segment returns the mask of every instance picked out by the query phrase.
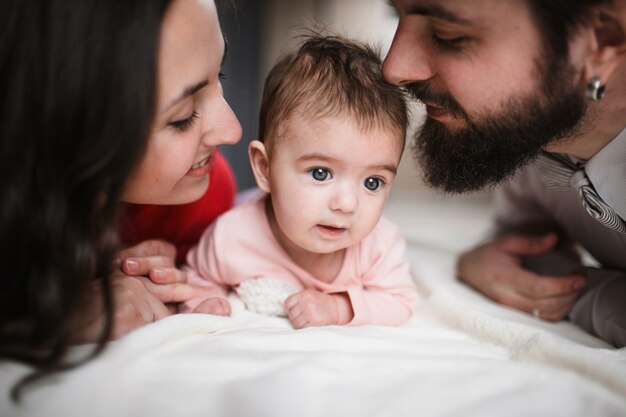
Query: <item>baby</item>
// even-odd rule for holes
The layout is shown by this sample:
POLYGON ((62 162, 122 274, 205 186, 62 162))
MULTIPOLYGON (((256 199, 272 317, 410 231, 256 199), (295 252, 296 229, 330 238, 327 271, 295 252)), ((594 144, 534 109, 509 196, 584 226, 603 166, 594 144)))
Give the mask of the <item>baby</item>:
POLYGON ((208 229, 187 257, 189 283, 207 287, 207 293, 183 304, 182 312, 197 312, 229 316, 231 311, 226 292, 250 280, 271 278, 291 283, 295 292, 284 301, 285 313, 295 328, 336 324, 359 325, 369 324, 400 325, 411 317, 418 296, 404 255, 405 243, 397 228, 381 216, 403 151, 407 122, 406 106, 403 92, 383 81, 380 58, 369 47, 337 37, 314 36, 306 39, 297 52, 283 57, 270 72, 266 80, 261 110, 259 139, 249 144, 249 157, 258 186, 264 193, 224 214, 208 229))

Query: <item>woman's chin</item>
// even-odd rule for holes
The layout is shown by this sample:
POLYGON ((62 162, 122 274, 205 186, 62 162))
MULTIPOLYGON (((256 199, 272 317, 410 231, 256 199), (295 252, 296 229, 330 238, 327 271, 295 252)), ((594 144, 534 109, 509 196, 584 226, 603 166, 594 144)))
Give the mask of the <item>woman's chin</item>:
POLYGON ((198 200, 207 192, 210 182, 209 175, 196 178, 190 177, 186 177, 194 180, 182 182, 172 189, 165 190, 161 193, 128 193, 122 197, 122 201, 127 203, 136 204, 159 205, 178 205, 192 203, 198 200))
POLYGON ((202 181, 178 193, 177 193, 175 189, 170 198, 174 201, 161 204, 185 204, 194 202, 198 200, 207 192, 210 182, 209 175, 207 175, 202 178, 202 181))

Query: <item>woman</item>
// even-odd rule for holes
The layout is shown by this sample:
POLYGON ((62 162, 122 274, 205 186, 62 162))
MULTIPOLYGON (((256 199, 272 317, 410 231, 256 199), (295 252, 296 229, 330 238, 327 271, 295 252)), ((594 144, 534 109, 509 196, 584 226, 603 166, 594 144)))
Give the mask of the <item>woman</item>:
MULTIPOLYGON (((96 354, 108 339, 169 314, 164 302, 187 298, 194 290, 183 285, 157 286, 142 278, 132 278, 115 271, 114 260, 119 249, 117 236, 119 201, 144 204, 180 204, 199 199, 206 192, 216 145, 237 142, 242 134, 239 124, 223 98, 218 78, 225 49, 213 0, 139 0, 129 1, 71 0, 7 0, 0 15, 0 118, 2 176, 0 222, 2 280, 0 286, 0 357, 30 363, 44 373, 64 368, 63 358, 70 345, 77 341, 97 341, 96 354)), ((162 266, 168 276, 174 275, 169 249, 150 243, 137 245, 119 256, 164 254, 149 267, 162 266)))

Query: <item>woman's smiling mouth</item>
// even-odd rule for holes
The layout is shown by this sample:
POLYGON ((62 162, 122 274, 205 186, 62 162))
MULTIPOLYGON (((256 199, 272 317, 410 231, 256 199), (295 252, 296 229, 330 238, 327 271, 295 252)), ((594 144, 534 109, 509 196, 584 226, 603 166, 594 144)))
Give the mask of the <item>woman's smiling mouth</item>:
POLYGON ((209 173, 212 167, 213 159, 213 151, 207 157, 196 163, 192 165, 186 175, 191 176, 203 176, 209 173))

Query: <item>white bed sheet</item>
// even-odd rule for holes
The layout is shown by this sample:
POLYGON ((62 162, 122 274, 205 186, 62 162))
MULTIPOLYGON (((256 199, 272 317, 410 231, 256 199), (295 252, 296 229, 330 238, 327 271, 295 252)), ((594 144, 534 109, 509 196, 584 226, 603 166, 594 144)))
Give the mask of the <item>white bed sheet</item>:
MULTIPOLYGON (((230 319, 203 315, 179 315, 151 324, 114 343, 95 361, 29 388, 18 406, 7 397, 11 385, 28 370, 25 366, 4 363, 0 367, 0 416, 272 416, 482 416, 626 416, 626 350, 615 350, 568 323, 550 324, 495 304, 454 280, 454 256, 480 239, 488 224, 489 207, 483 203, 467 204, 459 198, 435 198, 424 192, 394 193, 385 214, 403 229, 409 242, 408 254, 423 297, 411 322, 399 328, 368 326, 354 328, 334 326, 293 330, 286 319, 266 317, 247 312, 238 298, 232 297, 233 315, 230 319)), ((81 355, 89 347, 80 347, 73 353, 81 355)))

